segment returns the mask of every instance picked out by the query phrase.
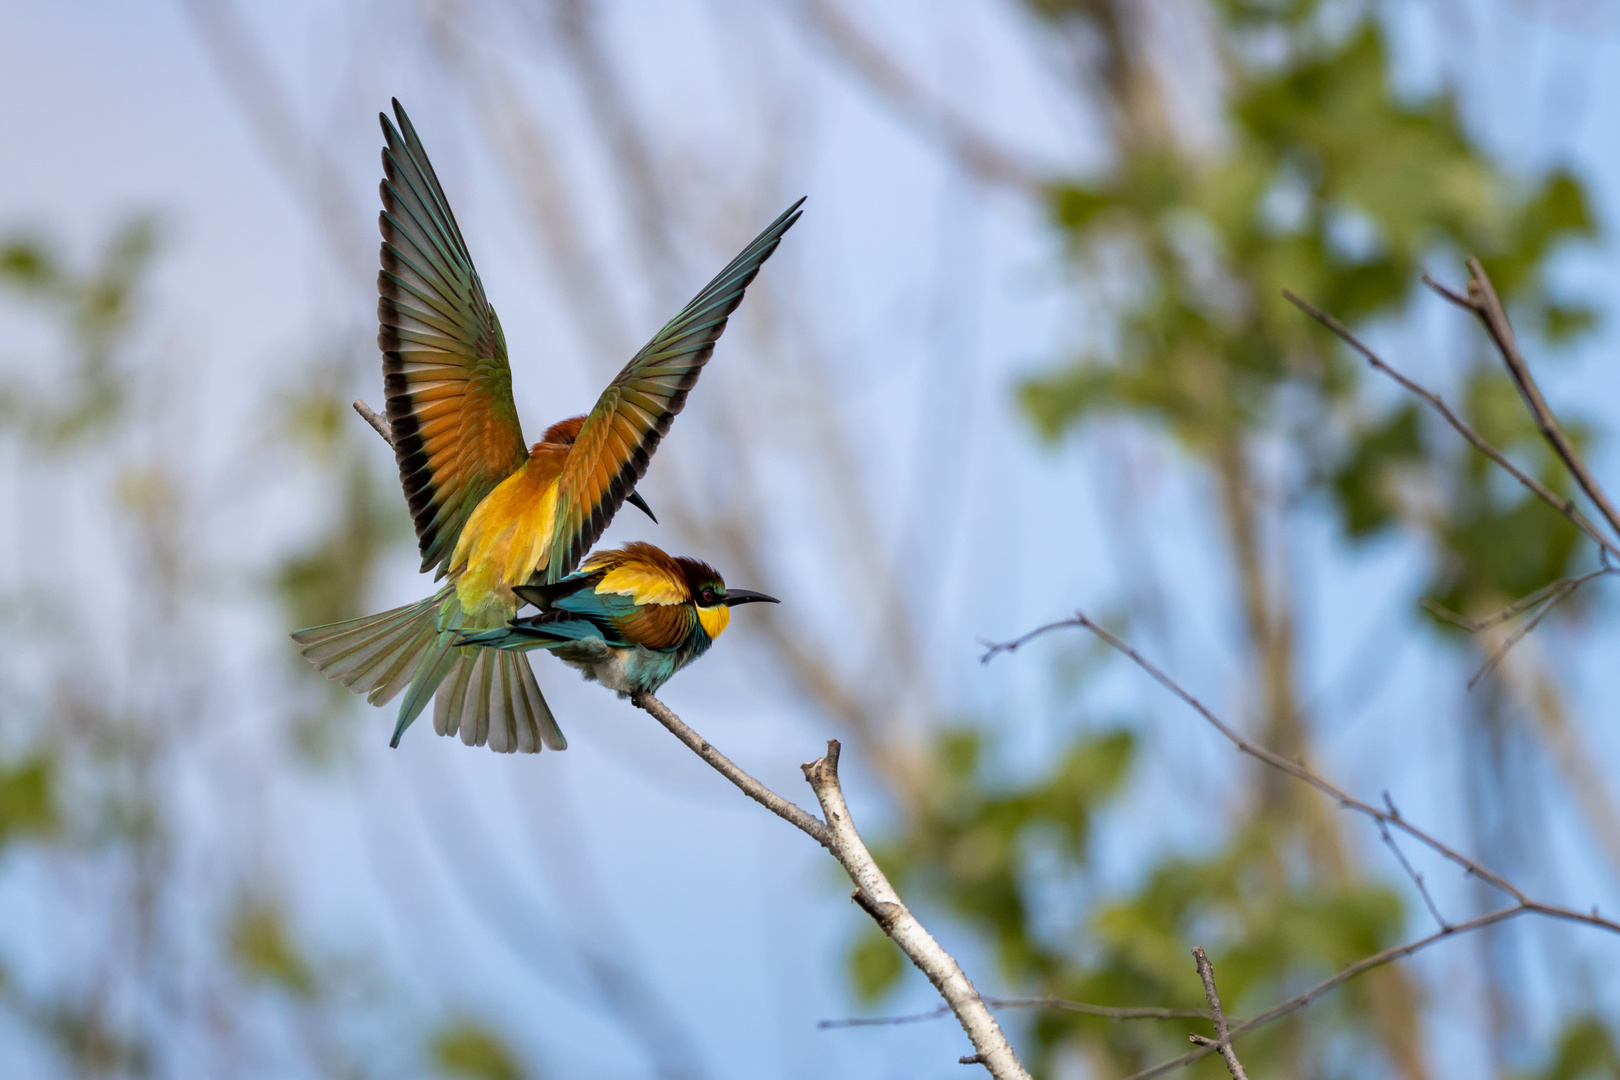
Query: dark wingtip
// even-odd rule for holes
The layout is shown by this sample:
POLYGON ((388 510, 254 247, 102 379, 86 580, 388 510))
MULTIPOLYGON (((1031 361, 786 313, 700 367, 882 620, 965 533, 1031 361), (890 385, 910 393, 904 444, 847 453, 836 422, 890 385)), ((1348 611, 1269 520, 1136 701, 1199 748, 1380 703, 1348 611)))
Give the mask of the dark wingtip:
POLYGON ((624 497, 624 501, 638 509, 656 524, 658 520, 650 507, 636 491, 632 490, 629 494, 624 497))

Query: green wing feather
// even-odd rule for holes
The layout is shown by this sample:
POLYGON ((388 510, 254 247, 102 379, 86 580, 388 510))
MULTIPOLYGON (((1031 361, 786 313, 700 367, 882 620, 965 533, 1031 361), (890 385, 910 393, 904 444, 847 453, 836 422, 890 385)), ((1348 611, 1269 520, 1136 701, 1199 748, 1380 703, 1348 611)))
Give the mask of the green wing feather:
POLYGON ((578 434, 560 475, 556 524, 545 579, 555 583, 571 572, 599 537, 646 469, 651 456, 684 403, 748 286, 785 233, 798 219, 802 197, 760 234, 630 361, 602 394, 578 434))
POLYGON ((443 192, 415 130, 397 99, 393 101, 398 131, 385 115, 379 116, 387 144, 383 152, 381 270, 378 280, 379 347, 383 350, 387 410, 401 478, 418 535, 424 571, 436 566, 441 577, 463 526, 482 498, 526 460, 527 453, 511 391, 511 378, 504 337, 443 192))

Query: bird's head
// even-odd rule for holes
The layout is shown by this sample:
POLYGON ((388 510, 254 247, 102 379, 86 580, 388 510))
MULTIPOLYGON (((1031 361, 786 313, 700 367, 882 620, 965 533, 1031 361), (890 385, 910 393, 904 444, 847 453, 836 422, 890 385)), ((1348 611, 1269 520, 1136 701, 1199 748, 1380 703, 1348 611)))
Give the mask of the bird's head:
POLYGON ((583 414, 553 423, 546 431, 543 437, 544 442, 571 446, 576 441, 586 419, 583 414))
MULTIPOLYGON (((587 419, 584 414, 559 421, 551 425, 544 433, 542 443, 571 447, 576 441, 587 419)), ((650 507, 634 489, 625 498, 626 502, 640 510, 657 524, 657 519, 650 507)))
POLYGON ((762 593, 744 589, 728 589, 719 573, 707 564, 695 559, 680 557, 675 561, 680 565, 704 631, 711 640, 715 639, 728 627, 731 607, 754 602, 780 603, 776 598, 762 593))

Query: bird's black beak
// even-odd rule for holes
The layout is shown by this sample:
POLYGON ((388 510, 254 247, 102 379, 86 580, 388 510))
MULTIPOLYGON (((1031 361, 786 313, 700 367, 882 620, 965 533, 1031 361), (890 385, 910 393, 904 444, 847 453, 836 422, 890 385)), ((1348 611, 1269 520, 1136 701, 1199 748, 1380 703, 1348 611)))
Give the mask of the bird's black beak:
POLYGON ((781 603, 777 598, 762 593, 740 589, 727 590, 724 600, 727 606, 732 607, 742 604, 757 602, 781 603))
POLYGON ((626 498, 626 502, 640 510, 655 523, 657 523, 657 519, 653 512, 637 491, 632 491, 626 498))

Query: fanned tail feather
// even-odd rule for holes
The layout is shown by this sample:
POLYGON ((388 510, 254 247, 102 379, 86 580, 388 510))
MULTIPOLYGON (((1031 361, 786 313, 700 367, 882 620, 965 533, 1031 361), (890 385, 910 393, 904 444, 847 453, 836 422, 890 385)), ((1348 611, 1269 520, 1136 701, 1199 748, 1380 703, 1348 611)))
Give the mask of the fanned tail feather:
POLYGON ((556 750, 566 749, 566 741, 540 691, 526 656, 490 648, 456 648, 457 628, 440 626, 443 610, 454 589, 449 586, 430 598, 371 616, 298 631, 291 635, 307 658, 325 675, 377 705, 385 704, 408 686, 391 744, 396 746, 404 730, 435 698, 435 729, 441 734, 459 734, 467 745, 488 745, 497 752, 538 752, 542 746, 556 750))
POLYGON ((560 751, 568 745, 539 689, 526 655, 490 648, 463 648, 456 650, 459 654, 435 695, 434 726, 438 735, 459 735, 467 746, 487 745, 496 752, 537 752, 543 747, 560 751))
POLYGON ((436 644, 438 611, 449 590, 445 591, 419 602, 370 616, 296 631, 291 636, 301 647, 300 652, 325 675, 357 693, 366 694, 369 702, 378 706, 394 698, 420 668, 419 660, 436 644))

